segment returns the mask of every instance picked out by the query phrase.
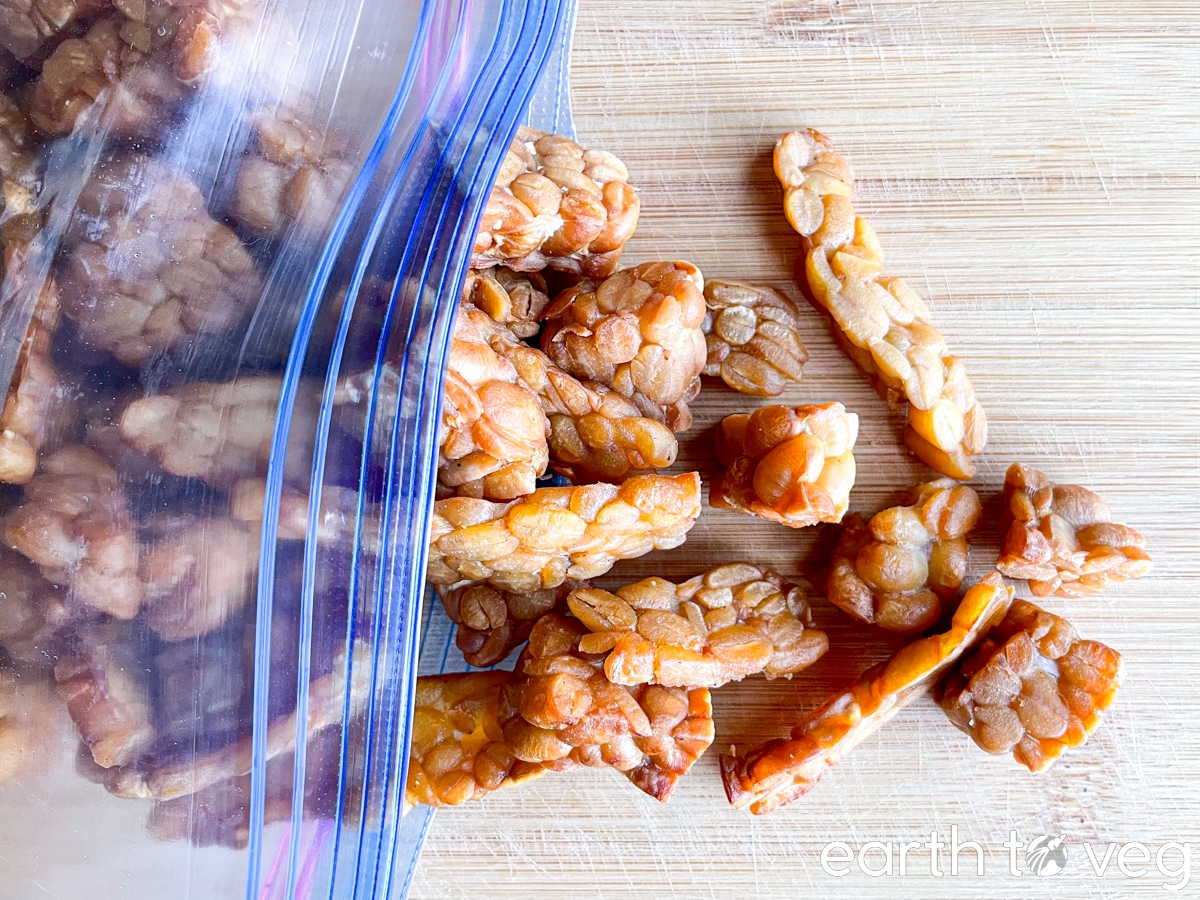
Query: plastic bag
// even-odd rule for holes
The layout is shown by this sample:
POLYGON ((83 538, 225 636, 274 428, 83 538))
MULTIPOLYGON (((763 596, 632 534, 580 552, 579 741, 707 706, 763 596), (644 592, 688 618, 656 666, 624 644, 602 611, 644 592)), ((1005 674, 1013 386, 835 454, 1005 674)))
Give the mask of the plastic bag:
POLYGON ((572 5, 554 0, 444 0, 421 3, 186 2, 134 5, 78 0, 53 21, 0 8, 7 105, 0 112, 5 280, 0 302, 0 378, 12 372, 0 438, 0 828, 12 896, 401 897, 414 864, 424 819, 400 818, 435 453, 442 361, 476 222, 500 159, 554 48, 563 53, 572 5))

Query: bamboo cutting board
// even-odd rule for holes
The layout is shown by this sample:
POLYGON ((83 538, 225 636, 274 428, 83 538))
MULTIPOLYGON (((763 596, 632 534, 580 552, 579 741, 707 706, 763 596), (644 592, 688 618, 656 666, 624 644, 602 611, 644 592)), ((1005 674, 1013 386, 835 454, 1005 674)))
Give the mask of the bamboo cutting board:
MULTIPOLYGON (((876 225, 891 273, 902 274, 932 302, 935 322, 967 364, 993 429, 975 487, 995 494, 1011 461, 1033 463, 1060 481, 1084 483, 1108 498, 1117 519, 1143 530, 1157 564, 1152 576, 1083 601, 1049 600, 1046 606, 1124 654, 1127 681, 1107 722, 1091 741, 1040 778, 975 748, 927 698, 904 711, 791 806, 761 819, 727 807, 717 772, 717 751, 786 734, 798 716, 889 650, 819 599, 814 613, 832 637, 828 657, 792 682, 751 680, 716 692, 717 742, 665 806, 641 795, 614 772, 591 771, 553 777, 435 817, 412 891, 413 898, 704 897, 790 898, 803 896, 988 898, 1158 896, 1185 876, 1162 874, 1152 858, 1141 878, 1121 873, 1114 852, 1102 876, 1094 872, 1109 844, 1191 842, 1193 874, 1180 895, 1200 895, 1200 611, 1197 607, 1200 495, 1200 7, 1188 2, 807 0, 581 0, 571 75, 580 142, 612 150, 625 160, 643 199, 643 221, 623 260, 687 258, 709 275, 769 282, 799 298, 790 279, 798 243, 783 218, 769 153, 779 133, 808 124, 828 135, 856 169, 858 211, 876 225), (827 843, 910 842, 952 837, 984 849, 984 876, 966 852, 958 875, 932 876, 929 849, 911 851, 905 876, 868 877, 853 860, 842 878, 822 871, 820 853, 827 843), (1009 832, 1026 841, 1043 834, 1067 836, 1065 868, 1052 878, 1009 875, 1009 832)), ((876 398, 813 313, 804 334, 811 355, 803 383, 784 394, 785 403, 840 400, 862 417, 854 509, 870 515, 895 489, 930 476, 897 447, 902 417, 876 398)), ((806 573, 820 561, 826 530, 796 531, 707 508, 684 549, 619 565, 613 580, 688 576, 721 559, 744 558, 790 573, 806 573)), ((679 466, 713 476, 712 426, 724 415, 762 403, 710 385, 701 396, 679 466)), ((1167 872, 1183 868, 1173 849, 1161 858, 1167 872)), ((881 868, 885 850, 873 847, 865 864, 881 868)), ((995 545, 972 553, 979 573, 995 545)), ((1124 859, 1130 872, 1142 863, 1135 848, 1124 859)))

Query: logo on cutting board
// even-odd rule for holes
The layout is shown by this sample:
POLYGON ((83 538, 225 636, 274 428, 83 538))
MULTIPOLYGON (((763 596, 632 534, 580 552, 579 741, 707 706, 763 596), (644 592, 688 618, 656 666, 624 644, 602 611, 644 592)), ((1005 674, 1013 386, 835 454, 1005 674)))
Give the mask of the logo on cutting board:
POLYGON ((1065 841, 1065 836, 1043 835, 1034 839, 1030 842, 1026 851, 1026 865, 1032 873, 1040 877, 1048 877, 1057 874, 1063 870, 1067 860, 1065 841))

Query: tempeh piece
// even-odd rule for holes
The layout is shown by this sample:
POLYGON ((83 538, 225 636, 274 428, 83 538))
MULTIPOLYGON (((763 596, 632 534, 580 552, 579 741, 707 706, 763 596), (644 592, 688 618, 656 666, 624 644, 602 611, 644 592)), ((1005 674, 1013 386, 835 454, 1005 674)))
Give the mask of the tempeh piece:
POLYGON ((520 273, 501 265, 486 269, 469 271, 464 289, 463 301, 485 313, 491 320, 518 338, 528 338, 537 334, 549 300, 545 279, 536 272, 520 273))
POLYGON ((519 379, 513 364, 496 353, 465 311, 460 309, 446 366, 438 475, 441 486, 461 496, 480 497, 490 500, 509 500, 532 493, 540 476, 545 473, 549 457, 548 435, 549 423, 533 390, 519 379))
MULTIPOLYGON (((120 417, 120 435, 130 446, 153 457, 169 473, 183 477, 194 477, 218 487, 229 487, 244 477, 266 474, 281 393, 282 379, 270 376, 252 376, 225 383, 192 382, 160 394, 141 397, 128 405, 120 417)), ((303 382, 296 398, 290 426, 285 472, 290 480, 306 479, 310 474, 311 442, 316 426, 318 400, 314 384, 303 382)))
MULTIPOLYGON (((321 488, 321 506, 313 535, 319 543, 347 547, 355 535, 359 496, 356 489, 326 484, 321 488)), ((307 492, 285 484, 278 499, 276 539, 302 541, 309 537, 309 497, 307 492)), ((266 492, 266 479, 254 477, 239 480, 230 491, 230 512, 252 529, 256 546, 261 532, 266 492)), ((363 524, 361 535, 366 552, 377 553, 377 529, 369 514, 363 524)))
POLYGON ((584 281, 556 296, 546 311, 546 326, 541 335, 541 348, 557 366, 583 380, 604 384, 633 401, 643 415, 663 421, 677 434, 691 427, 692 417, 687 405, 700 390, 700 375, 707 357, 702 327, 705 315, 702 274, 694 265, 678 262, 650 262, 618 272, 601 281, 584 281))
POLYGON ((258 111, 251 118, 256 139, 254 149, 241 160, 229 214, 250 231, 259 235, 279 237, 294 223, 301 233, 311 233, 331 222, 342 196, 354 173, 342 141, 329 129, 324 129, 293 111, 272 108, 258 111))
POLYGON ((36 63, 61 36, 69 33, 73 27, 95 14, 111 7, 111 0, 0 0, 0 45, 19 61, 36 63))
POLYGON ((155 523, 155 542, 142 554, 138 573, 145 586, 146 622, 166 641, 179 641, 200 636, 218 628, 245 607, 253 595, 259 559, 259 537, 240 519, 229 517, 200 518, 195 516, 175 515, 155 523))
MULTIPOLYGON (((25 113, 20 106, 4 94, 0 94, 0 184, 3 194, 3 202, 0 206, 0 222, 7 223, 15 217, 27 215, 34 212, 41 185, 40 169, 34 154, 38 143, 25 113)), ((5 267, 11 267, 11 251, 5 253, 5 267)), ((4 234, 4 242, 11 245, 11 236, 7 227, 4 234)), ((53 324, 45 323, 50 332, 54 330, 53 324)), ((0 11, 4 7, 0 1, 0 11)))
POLYGON ((56 714, 62 706, 55 695, 53 684, 46 677, 22 675, 0 669, 0 784, 19 775, 31 774, 39 757, 46 757, 61 744, 62 738, 56 725, 56 714))
POLYGON ((889 659, 868 669, 847 689, 831 697, 794 727, 789 739, 775 739, 740 755, 733 749, 721 758, 722 777, 730 804, 757 814, 769 813, 811 790, 830 767, 891 719, 901 709, 928 691, 939 676, 982 638, 990 628, 1002 619, 1011 603, 1012 589, 994 572, 967 591, 946 632, 919 639, 895 652, 889 659))
POLYGON ((1109 585, 1141 577, 1149 572, 1153 563, 1145 548, 1145 538, 1133 528, 1112 521, 1110 509, 1102 497, 1079 485, 1056 485, 1041 471, 1014 463, 1007 472, 1004 488, 1003 546, 996 569, 1012 578, 1027 579, 1035 596, 1082 597, 1097 593, 1109 585))
POLYGON ((674 476, 647 475, 630 478, 619 486, 602 483, 578 487, 544 488, 506 505, 462 496, 436 502, 430 536, 428 578, 434 585, 453 585, 463 582, 486 582, 505 591, 529 591, 556 587, 568 579, 590 579, 607 572, 618 559, 634 558, 656 549, 669 549, 681 545, 700 512, 700 478, 695 472, 674 476))
POLYGON ((1010 754, 1034 774, 1047 770, 1068 748, 1081 747, 1100 724, 1104 712, 1112 705, 1121 680, 1121 656, 1100 642, 1081 639, 1070 623, 1024 600, 1016 600, 1003 621, 989 633, 978 649, 951 671, 941 687, 941 705, 952 722, 990 754, 1010 754))
POLYGON ((68 417, 70 408, 69 387, 50 359, 50 332, 35 319, 31 323, 18 357, 11 384, 0 413, 0 482, 24 484, 35 474, 38 453, 63 420, 68 417))
POLYGON ((49 667, 55 664, 62 649, 68 626, 85 616, 85 612, 66 603, 63 590, 45 579, 34 564, 19 554, 6 548, 0 548, 0 648, 17 667, 49 667))
POLYGON ((873 382, 878 393, 890 402, 908 401, 905 444, 922 461, 943 474, 961 480, 973 477, 975 470, 971 457, 984 450, 988 423, 960 360, 949 354, 944 338, 930 323, 930 309, 904 280, 882 276, 882 252, 870 223, 856 216, 852 201, 853 179, 849 166, 823 135, 811 129, 787 133, 775 144, 774 171, 786 191, 784 205, 789 224, 802 236, 806 257, 803 269, 812 301, 834 319, 844 349, 873 382))
MULTIPOLYGON (((678 451, 678 442, 673 432, 659 421, 644 416, 633 402, 612 389, 598 383, 581 381, 556 365, 541 351, 493 328, 489 336, 490 346, 514 365, 522 381, 536 393, 550 422, 549 444, 552 468, 578 485, 598 481, 620 482, 632 475, 669 466, 674 462, 678 451)), ((475 324, 483 325, 479 310, 468 312, 475 324)))
POLYGON ((581 651, 580 642, 589 632, 581 623, 555 613, 539 619, 516 666, 518 677, 505 694, 513 715, 502 718, 504 739, 518 759, 545 764, 553 768, 577 765, 615 768, 624 773, 639 789, 665 802, 680 779, 715 738, 709 689, 644 685, 632 687, 614 684, 606 678, 595 656, 581 651))
POLYGON ((943 601, 954 600, 966 575, 969 549, 967 539, 981 516, 980 499, 972 489, 946 478, 909 488, 902 505, 883 510, 866 523, 855 513, 845 517, 828 577, 827 595, 830 602, 860 621, 904 634, 916 634, 930 628, 941 615, 943 601))
POLYGON ((592 633, 582 637, 579 649, 590 654, 604 654, 604 673, 611 682, 624 685, 657 684, 675 687, 715 687, 761 672, 768 678, 789 677, 812 664, 828 650, 828 637, 814 626, 804 589, 771 572, 745 562, 719 565, 678 585, 654 577, 617 589, 614 593, 586 586, 571 592, 567 601, 570 610, 592 633))
MULTIPOLYGON (((250 774, 252 766, 252 739, 248 736, 224 748, 180 763, 153 768, 142 777, 141 795, 164 800, 196 793, 226 780, 250 774)), ((344 704, 347 698, 348 654, 344 648, 336 657, 331 671, 310 682, 305 732, 309 740, 325 729, 343 724, 344 704)), ((265 739, 265 759, 269 760, 295 750, 299 714, 294 709, 290 714, 273 720, 267 728, 265 739)), ((369 684, 368 665, 356 665, 349 683, 347 721, 357 718, 366 707, 369 684)), ((354 644, 354 659, 366 658, 372 655, 361 642, 354 644)))
POLYGON ((575 588, 584 586, 582 582, 567 581, 555 588, 517 592, 501 590, 486 584, 470 584, 452 587, 439 586, 436 590, 450 619, 457 624, 456 644, 468 664, 481 668, 491 666, 506 658, 513 649, 526 640, 534 623, 543 616, 553 611, 566 611, 566 596, 575 588))
POLYGON ((500 722, 504 692, 516 678, 513 672, 491 671, 421 677, 417 680, 411 742, 412 749, 405 792, 405 808, 418 804, 437 806, 455 805, 479 799, 497 789, 530 781, 551 770, 538 762, 528 762, 517 759, 505 740, 500 722))
POLYGON ((89 343, 113 353, 121 362, 135 367, 186 339, 224 334, 248 316, 259 299, 261 282, 247 249, 230 229, 208 216, 203 195, 191 180, 148 157, 133 155, 100 163, 82 192, 68 241, 71 245, 59 283, 63 309, 89 343))
POLYGON ((107 623, 84 631, 70 652, 64 654, 54 670, 59 692, 65 701, 71 717, 97 765, 105 769, 122 767, 134 763, 152 744, 156 736, 145 666, 137 661, 123 624, 107 623))
POLYGON ((37 128, 48 135, 67 135, 73 130, 81 117, 101 97, 106 98, 104 122, 116 136, 151 137, 167 124, 171 107, 185 95, 185 88, 173 74, 166 49, 172 35, 156 27, 148 28, 132 23, 122 14, 114 11, 93 23, 84 34, 63 40, 44 62, 30 98, 30 119, 37 128))
POLYGON ((702 327, 706 340, 707 356, 703 374, 712 377, 720 377, 726 385, 742 393, 759 396, 778 396, 789 383, 800 383, 808 353, 798 331, 799 311, 794 303, 782 293, 769 287, 734 281, 708 280, 703 288, 707 311, 702 327))
POLYGON ((858 431, 858 416, 847 412, 841 402, 793 407, 773 406, 761 408, 752 413, 727 416, 718 427, 717 444, 718 457, 727 471, 710 486, 710 503, 713 507, 732 509, 797 528, 824 522, 840 522, 847 510, 856 472, 853 450, 858 431))
POLYGON ((636 229, 640 206, 636 192, 627 183, 628 173, 623 163, 609 152, 584 149, 568 138, 521 127, 511 143, 482 217, 474 246, 472 267, 483 268, 502 263, 518 271, 537 271, 547 266, 592 277, 602 277, 614 271, 623 245, 636 229))
POLYGON ((78 445, 60 450, 44 462, 41 472, 25 485, 23 500, 3 520, 3 540, 42 568, 47 577, 67 586, 69 597, 119 619, 132 619, 141 608, 144 590, 137 574, 138 550, 128 506, 119 486, 117 474, 98 454, 78 445))

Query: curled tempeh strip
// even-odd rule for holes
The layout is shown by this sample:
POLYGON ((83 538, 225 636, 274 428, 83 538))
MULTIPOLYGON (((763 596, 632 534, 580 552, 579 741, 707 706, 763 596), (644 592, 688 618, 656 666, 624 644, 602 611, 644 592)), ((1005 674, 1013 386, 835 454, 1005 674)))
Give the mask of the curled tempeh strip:
POLYGON ((981 639, 988 629, 1002 619, 1011 601, 1012 591, 995 572, 972 587, 964 596, 948 631, 917 640, 894 653, 889 659, 868 669, 847 689, 835 695, 802 719, 787 739, 775 739, 741 754, 733 750, 721 757, 722 776, 729 801, 737 808, 748 808, 755 814, 769 813, 811 790, 825 773, 860 742, 883 726, 901 709, 928 691, 941 674, 981 639))

